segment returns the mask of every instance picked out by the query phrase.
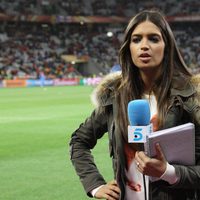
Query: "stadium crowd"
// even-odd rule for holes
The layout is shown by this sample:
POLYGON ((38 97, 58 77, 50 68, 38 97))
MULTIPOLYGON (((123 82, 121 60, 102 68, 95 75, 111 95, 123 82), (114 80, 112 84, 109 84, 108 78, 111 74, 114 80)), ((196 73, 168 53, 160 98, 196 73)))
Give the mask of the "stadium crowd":
POLYGON ((170 0, 166 1, 154 0, 153 1, 147 0, 140 1, 134 0, 100 0, 102 1, 96 0, 85 1, 83 0, 70 0, 66 1, 60 0, 17 0, 19 1, 11 0, 1 0, 0 7, 0 12, 6 13, 12 15, 22 13, 20 14, 52 15, 73 15, 92 16, 96 15, 111 16, 126 16, 131 17, 135 13, 141 10, 150 8, 156 5, 156 7, 160 8, 164 13, 168 13, 168 15, 199 14, 200 12, 200 2, 197 0, 190 0, 192 1, 184 0, 170 0))
MULTIPOLYGON (((78 68, 79 64, 73 64, 62 59, 62 55, 75 55, 78 57, 87 56, 97 65, 101 68, 103 73, 109 73, 112 66, 117 63, 118 51, 123 38, 124 24, 110 23, 104 24, 86 23, 82 24, 76 23, 72 23, 48 24, 18 21, 14 22, 8 22, 4 21, 0 26, 0 79, 31 78, 35 79, 40 77, 40 73, 44 73, 47 78, 63 78, 80 75, 78 68), (113 34, 109 36, 106 34, 111 31, 113 34)), ((199 12, 199 1, 195 0, 190 2, 186 1, 173 0, 165 2, 156 1, 145 1, 134 3, 135 1, 126 0, 124 1, 117 1, 113 0, 109 1, 104 0, 100 1, 95 0, 91 1, 76 1, 78 0, 64 2, 59 0, 55 1, 45 0, 33 0, 28 3, 24 0, 17 1, 9 0, 3 0, 0 4, 0 12, 8 14, 24 14, 28 13, 37 14, 46 14, 50 15, 54 14, 71 15, 109 15, 131 16, 138 10, 151 7, 156 4, 161 9, 165 12, 171 15, 180 15, 179 11, 186 14, 195 14, 199 12), (182 6, 187 4, 183 10, 182 6)), ((200 37, 199 22, 178 22, 171 24, 176 38, 184 58, 192 73, 200 73, 200 37)))

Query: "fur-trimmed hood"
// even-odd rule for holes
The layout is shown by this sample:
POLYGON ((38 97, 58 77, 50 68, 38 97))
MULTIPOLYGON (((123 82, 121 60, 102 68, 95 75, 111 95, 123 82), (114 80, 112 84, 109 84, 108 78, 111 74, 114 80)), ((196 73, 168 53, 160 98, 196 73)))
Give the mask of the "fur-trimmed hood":
MULTIPOLYGON (((106 75, 94 90, 91 95, 91 100, 95 107, 97 108, 101 106, 104 106, 112 104, 113 99, 117 91, 119 85, 122 79, 122 76, 121 72, 116 72, 106 75)), ((180 79, 174 80, 173 88, 171 90, 172 95, 178 95, 186 97, 191 95, 195 93, 195 89, 196 90, 198 94, 197 98, 200 97, 200 75, 193 75, 191 81, 192 85, 187 82, 188 81, 184 82, 184 80, 179 78, 180 79)))
POLYGON ((196 75, 195 74, 192 78, 192 81, 198 92, 199 94, 200 92, 200 73, 196 75))
POLYGON ((91 95, 91 100, 95 107, 105 106, 111 104, 112 104, 112 100, 114 96, 114 91, 116 91, 118 83, 121 81, 121 72, 114 72, 105 76, 102 80, 94 90, 91 95))

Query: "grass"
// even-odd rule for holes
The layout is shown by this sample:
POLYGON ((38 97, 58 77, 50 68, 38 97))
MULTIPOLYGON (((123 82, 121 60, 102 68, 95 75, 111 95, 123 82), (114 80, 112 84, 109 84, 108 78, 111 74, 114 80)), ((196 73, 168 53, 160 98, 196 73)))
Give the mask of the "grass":
MULTIPOLYGON (((42 88, 38 87, 28 88, 1 88, 0 91, 0 200, 85 200, 89 199, 86 195, 71 163, 69 156, 69 141, 72 133, 85 119, 91 112, 93 107, 90 101, 90 95, 93 89, 92 87, 76 86, 69 86, 67 87, 50 87, 42 88)), ((108 155, 108 143, 107 134, 98 142, 96 147, 93 151, 97 165, 104 176, 106 180, 112 180, 112 174, 111 161, 108 155)))

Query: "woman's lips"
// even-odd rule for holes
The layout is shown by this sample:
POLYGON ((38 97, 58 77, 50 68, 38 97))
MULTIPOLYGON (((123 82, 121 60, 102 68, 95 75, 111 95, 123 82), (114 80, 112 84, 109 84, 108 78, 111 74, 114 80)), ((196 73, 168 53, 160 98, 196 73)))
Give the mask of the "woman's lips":
POLYGON ((150 61, 151 57, 149 54, 145 53, 143 55, 142 53, 139 57, 139 58, 142 62, 146 62, 145 63, 150 61))
POLYGON ((151 56, 147 53, 142 53, 142 55, 141 53, 139 57, 149 57, 151 56))

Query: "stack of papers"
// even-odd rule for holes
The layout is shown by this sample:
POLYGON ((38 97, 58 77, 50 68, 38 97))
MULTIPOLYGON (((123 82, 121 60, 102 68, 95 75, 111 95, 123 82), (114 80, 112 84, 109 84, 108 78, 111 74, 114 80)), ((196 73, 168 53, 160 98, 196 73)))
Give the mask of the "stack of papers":
POLYGON ((193 123, 188 123, 174 127, 154 132, 147 136, 146 143, 144 143, 144 148, 147 153, 148 157, 153 157, 156 155, 155 148, 155 143, 159 143, 163 151, 167 161, 172 164, 193 165, 195 164, 195 128, 193 123))

